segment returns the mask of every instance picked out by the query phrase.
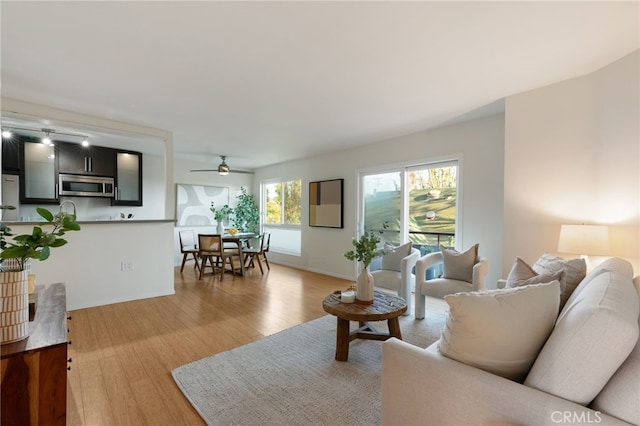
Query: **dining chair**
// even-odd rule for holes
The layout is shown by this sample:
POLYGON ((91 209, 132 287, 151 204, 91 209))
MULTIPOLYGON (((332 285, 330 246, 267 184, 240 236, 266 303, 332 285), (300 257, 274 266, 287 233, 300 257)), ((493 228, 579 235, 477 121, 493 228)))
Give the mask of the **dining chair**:
POLYGON ((195 262, 194 267, 200 270, 200 267, 197 256, 199 252, 197 242, 196 244, 195 234, 193 230, 184 230, 179 232, 180 250, 183 255, 180 272, 182 272, 185 264, 189 258, 189 256, 192 256, 195 262))
POLYGON ((253 266, 256 260, 263 275, 264 274, 263 267, 261 261, 261 256, 263 261, 264 260, 268 270, 271 270, 265 253, 269 251, 270 237, 270 233, 265 232, 259 239, 259 243, 257 247, 249 247, 244 249, 243 253, 245 256, 245 264, 248 266, 253 266))
POLYGON ((227 260, 232 271, 234 270, 233 263, 233 257, 239 257, 239 253, 237 249, 233 249, 225 248, 220 234, 198 234, 199 257, 203 260, 200 266, 200 278, 201 280, 208 262, 212 269, 212 273, 215 275, 217 266, 218 267, 222 278, 224 274, 227 262, 227 260))

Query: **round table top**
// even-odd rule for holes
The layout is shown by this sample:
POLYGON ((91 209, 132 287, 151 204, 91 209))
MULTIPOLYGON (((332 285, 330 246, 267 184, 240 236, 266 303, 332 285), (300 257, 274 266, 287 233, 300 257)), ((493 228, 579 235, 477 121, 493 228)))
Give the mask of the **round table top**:
POLYGON ((367 305, 355 303, 342 303, 340 299, 340 291, 331 294, 326 297, 323 302, 323 309, 328 313, 336 316, 345 320, 367 322, 368 321, 380 321, 385 320, 399 316, 407 310, 407 304, 405 300, 393 294, 377 290, 374 290, 374 300, 372 304, 367 305))

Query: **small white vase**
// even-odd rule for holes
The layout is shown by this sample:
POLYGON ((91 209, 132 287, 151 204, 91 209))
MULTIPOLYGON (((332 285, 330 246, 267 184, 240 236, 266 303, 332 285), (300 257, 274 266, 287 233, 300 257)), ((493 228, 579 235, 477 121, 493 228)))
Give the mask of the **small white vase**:
POLYGON ((374 279, 368 268, 364 268, 358 276, 356 282, 356 303, 363 304, 372 304, 374 299, 374 279))
POLYGON ((224 227, 222 221, 218 221, 217 223, 216 232, 218 234, 223 235, 224 233, 224 227))

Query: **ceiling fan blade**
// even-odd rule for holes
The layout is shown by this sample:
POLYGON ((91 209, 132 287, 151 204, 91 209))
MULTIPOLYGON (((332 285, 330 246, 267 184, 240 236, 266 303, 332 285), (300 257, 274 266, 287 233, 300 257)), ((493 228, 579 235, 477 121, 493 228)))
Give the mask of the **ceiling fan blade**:
MULTIPOLYGON (((189 171, 192 172, 218 172, 218 169, 193 169, 189 171)), ((237 170, 229 170, 229 173, 248 174, 255 174, 255 173, 251 171, 237 170)))

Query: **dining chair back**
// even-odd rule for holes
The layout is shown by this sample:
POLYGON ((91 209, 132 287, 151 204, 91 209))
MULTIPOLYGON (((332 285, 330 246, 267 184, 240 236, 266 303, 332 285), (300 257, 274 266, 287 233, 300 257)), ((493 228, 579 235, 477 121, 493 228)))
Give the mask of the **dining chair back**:
POLYGON ((194 268, 200 269, 197 254, 198 256, 198 246, 196 241, 195 234, 193 230, 183 230, 179 231, 179 235, 180 249, 183 256, 181 266, 180 272, 182 272, 185 264, 189 260, 189 256, 191 256, 195 262, 194 268))
POLYGON ((261 260, 264 260, 268 270, 270 270, 270 268, 266 254, 268 252, 270 243, 270 233, 266 232, 259 238, 259 243, 257 247, 252 247, 246 248, 243 252, 245 256, 245 264, 250 267, 254 265, 254 261, 257 262, 262 274, 264 274, 263 268, 261 260))
POLYGON ((200 280, 202 277, 208 262, 214 276, 217 268, 223 278, 227 262, 228 261, 231 268, 233 271, 233 256, 239 257, 238 250, 234 250, 225 248, 220 234, 198 234, 199 257, 203 260, 200 266, 200 280))

